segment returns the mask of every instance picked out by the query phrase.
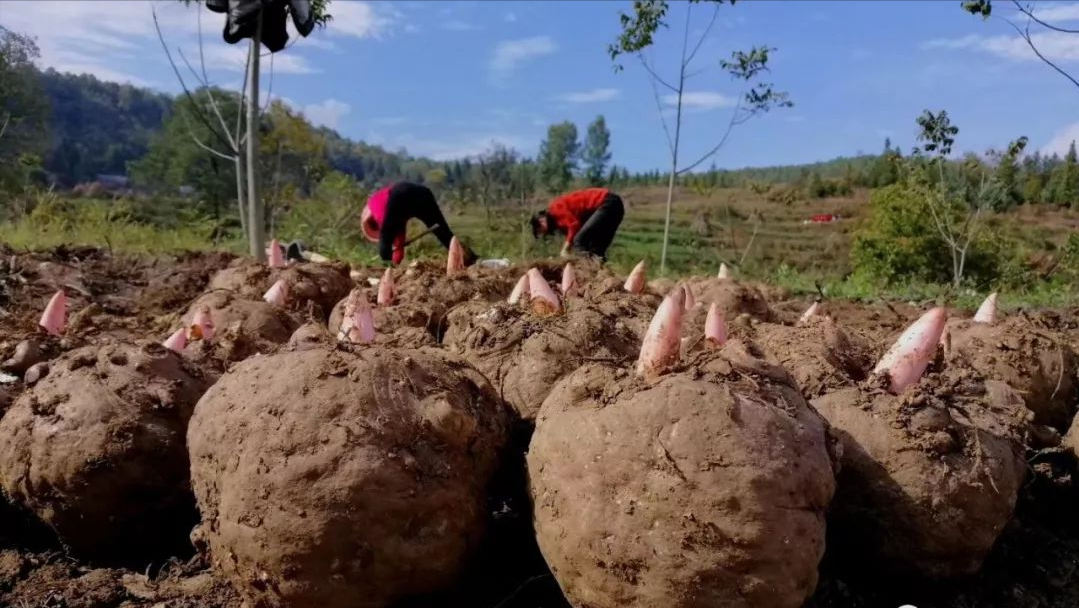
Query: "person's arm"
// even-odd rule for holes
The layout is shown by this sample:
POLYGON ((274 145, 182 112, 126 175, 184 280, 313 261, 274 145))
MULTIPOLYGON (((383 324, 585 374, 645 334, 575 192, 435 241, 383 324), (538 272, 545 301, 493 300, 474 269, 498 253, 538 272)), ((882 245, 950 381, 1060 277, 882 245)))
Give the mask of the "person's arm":
POLYGON ((379 235, 379 254, 382 260, 397 263, 403 258, 403 245, 405 238, 405 227, 408 219, 406 215, 407 205, 392 191, 387 202, 385 213, 379 235))
POLYGON ((565 228, 566 232, 566 238, 561 253, 564 256, 569 254, 573 246, 573 242, 581 227, 580 222, 575 217, 570 216, 571 219, 566 220, 566 224, 565 228))
POLYGON ((579 230, 580 230, 581 224, 574 213, 568 207, 564 199, 556 199, 549 207, 548 212, 549 216, 555 220, 559 228, 565 231, 566 237, 561 253, 563 255, 567 255, 572 248, 573 241, 579 230))
POLYGON ((394 235, 384 226, 380 228, 379 241, 379 256, 384 261, 391 261, 393 254, 394 235))
POLYGON ((402 233, 395 239, 393 243, 392 262, 394 266, 399 265, 404 259, 404 248, 406 237, 406 235, 402 233))

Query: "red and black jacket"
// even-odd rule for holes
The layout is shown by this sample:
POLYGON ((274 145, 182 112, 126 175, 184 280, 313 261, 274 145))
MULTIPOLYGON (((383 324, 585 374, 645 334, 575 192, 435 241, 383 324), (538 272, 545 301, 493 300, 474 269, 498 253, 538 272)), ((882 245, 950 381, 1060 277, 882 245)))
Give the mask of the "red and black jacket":
POLYGON ((553 200, 548 206, 547 213, 558 229, 566 233, 566 242, 571 244, 584 223, 602 204, 609 194, 609 190, 605 188, 588 188, 565 194, 553 200))

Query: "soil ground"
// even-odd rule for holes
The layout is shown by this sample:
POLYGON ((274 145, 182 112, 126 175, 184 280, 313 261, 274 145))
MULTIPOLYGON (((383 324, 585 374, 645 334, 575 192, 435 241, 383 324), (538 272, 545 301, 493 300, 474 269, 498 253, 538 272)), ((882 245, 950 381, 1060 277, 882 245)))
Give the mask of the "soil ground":
MULTIPOLYGON (((935 584, 885 577, 844 562, 835 551, 826 551, 817 591, 804 608, 892 608, 908 603, 919 608, 1065 608, 1079 606, 1079 485, 1074 457, 1058 447, 1027 452, 1030 471, 1014 516, 978 574, 966 579, 935 584)), ((232 256, 215 252, 151 258, 118 256, 101 249, 61 248, 39 253, 18 253, 0 248, 0 360, 7 358, 19 340, 36 332, 37 317, 53 292, 63 287, 69 297, 69 348, 101 336, 163 340, 176 318, 209 284, 212 274, 232 263, 232 256)), ((46 528, 0 501, 0 544, 0 606, 16 608, 240 608, 242 599, 191 550, 162 563, 140 564, 136 569, 106 568, 70 557, 46 528)), ((488 538, 456 586, 440 594, 402 602, 401 608, 557 608, 567 606, 535 543, 523 464, 531 429, 522 423, 517 428, 488 495, 488 538)), ((920 312, 913 306, 901 303, 866 304, 828 300, 828 313, 884 347, 920 312)), ((1038 327, 1056 332, 1074 349, 1079 349, 1079 307, 1064 309, 1018 311, 1038 327)), ((768 302, 782 322, 793 322, 809 299, 772 299, 768 302)), ((18 382, 0 385, 0 411, 24 389, 18 382)), ((842 546, 844 538, 828 538, 828 547, 842 546)))

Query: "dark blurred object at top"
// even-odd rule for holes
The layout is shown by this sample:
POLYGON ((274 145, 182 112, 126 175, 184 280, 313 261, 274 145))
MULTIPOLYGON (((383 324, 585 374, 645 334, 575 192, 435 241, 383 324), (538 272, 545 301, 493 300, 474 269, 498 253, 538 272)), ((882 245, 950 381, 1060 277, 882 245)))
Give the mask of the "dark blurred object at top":
POLYGON ((297 32, 306 37, 314 28, 316 21, 310 0, 206 0, 206 5, 209 10, 227 15, 223 36, 227 43, 234 44, 244 39, 252 38, 257 31, 260 10, 263 16, 261 43, 272 52, 276 52, 284 48, 289 37, 286 28, 286 22, 290 14, 297 32))

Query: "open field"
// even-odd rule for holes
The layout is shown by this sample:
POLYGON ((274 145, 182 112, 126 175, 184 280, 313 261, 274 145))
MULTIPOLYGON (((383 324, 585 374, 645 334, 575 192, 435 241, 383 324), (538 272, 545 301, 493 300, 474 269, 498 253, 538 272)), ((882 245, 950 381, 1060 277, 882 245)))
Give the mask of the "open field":
MULTIPOLYGON (((423 263, 395 272, 396 300, 372 313, 378 335, 372 345, 338 344, 333 335, 347 312, 343 301, 354 288, 373 304, 379 268, 308 264, 273 270, 221 252, 151 257, 72 246, 33 254, 6 249, 0 257, 0 360, 13 376, 0 385, 0 478, 0 605, 39 608, 238 608, 243 605, 353 606, 355 596, 372 598, 363 605, 497 607, 650 605, 649 594, 663 593, 663 605, 693 606, 698 594, 719 594, 725 605, 825 608, 915 605, 921 608, 1065 607, 1079 604, 1079 535, 1074 450, 1061 442, 1079 403, 1079 307, 1010 312, 997 326, 972 327, 969 309, 951 309, 951 350, 938 352, 926 377, 905 397, 888 397, 867 372, 900 332, 928 307, 898 302, 824 301, 830 319, 794 326, 812 298, 769 285, 689 278, 698 305, 685 315, 683 361, 649 384, 628 378, 646 328, 671 282, 657 279, 640 296, 621 291, 622 275, 581 263, 577 268, 580 295, 563 299, 564 312, 550 316, 503 303, 526 266, 445 276, 444 262, 423 263), (35 325, 44 305, 58 288, 68 295, 68 322, 62 337, 46 336, 35 325), (891 446, 880 453, 855 422, 830 410, 838 399, 849 411, 876 411, 891 446), (727 319, 731 341, 717 351, 701 345, 705 309, 715 302, 727 319), (205 305, 214 333, 195 335, 179 355, 156 346, 179 328, 191 327, 205 305), (259 298, 278 279, 290 286, 282 307, 259 298), (665 450, 635 452, 633 438, 655 434, 665 450), (885 478, 902 485, 906 503, 878 493, 885 478), (674 432, 682 415, 694 415, 693 434, 674 432), (572 405, 607 386, 607 401, 572 405), (26 372, 28 352, 48 367, 26 372), (741 458, 762 458, 748 470, 733 465, 741 458), (771 426, 763 437, 750 430, 763 419, 771 426), (850 456, 868 450, 874 466, 850 456), (923 494, 938 475, 948 481, 923 494), (709 398, 679 399, 682 390, 709 398)), ((654 234, 655 203, 635 206, 629 234, 654 234)), ((536 266, 557 291, 561 266, 540 260, 536 266)), ((779 250, 779 232, 758 240, 779 250)), ((813 227, 841 236, 842 224, 813 227)), ((793 213, 781 225, 797 231, 793 213)))
MULTIPOLYGON (((860 299, 887 298, 921 301, 935 299, 967 307, 974 307, 985 294, 967 290, 956 294, 946 286, 919 284, 895 285, 885 290, 847 280, 853 268, 849 255, 854 232, 867 215, 870 190, 858 189, 852 196, 796 201, 787 205, 746 189, 718 189, 707 195, 679 187, 674 206, 668 277, 713 274, 721 262, 735 269, 740 276, 773 283, 801 294, 816 294, 818 281, 827 295, 860 299), (815 214, 837 214, 843 219, 830 223, 803 223, 815 214)), ((235 230, 213 241, 214 223, 205 217, 168 218, 167 227, 143 221, 119 221, 110 202, 76 199, 69 202, 76 211, 64 219, 40 223, 28 218, 16 223, 0 224, 0 241, 20 250, 67 245, 112 247, 115 251, 145 254, 194 250, 218 250, 241 254, 247 247, 235 230)), ((505 257, 513 260, 554 258, 561 244, 556 237, 534 242, 525 225, 530 209, 493 207, 490 223, 483 208, 474 203, 463 208, 446 205, 448 218, 455 231, 484 257, 505 257)), ((1069 236, 1079 229, 1079 211, 1041 205, 1027 205, 987 218, 986 232, 1001 235, 1021 246, 1032 270, 1050 265, 1069 236)), ((633 187, 622 190, 628 213, 609 253, 612 269, 626 274, 639 260, 646 259, 652 276, 659 274, 666 190, 660 187, 633 187)), ((321 234, 275 232, 282 243, 295 238, 304 239, 310 248, 356 265, 377 264, 375 247, 360 237, 355 223, 347 216, 339 223, 334 210, 333 229, 321 234)), ((1054 306, 1068 303, 1079 296, 1071 287, 1036 284, 1003 300, 1002 306, 1054 306)), ((409 259, 440 259, 445 252, 434 239, 426 238, 409 247, 409 259)), ((156 214, 177 215, 170 205, 156 214)), ((531 209, 541 209, 547 200, 535 200, 531 209)), ((411 223, 413 235, 424 228, 417 222, 411 223)))

